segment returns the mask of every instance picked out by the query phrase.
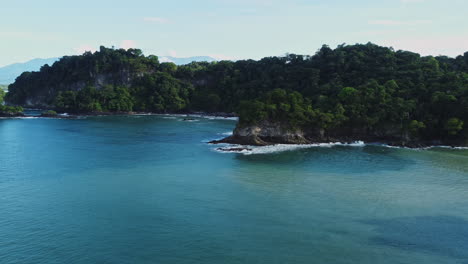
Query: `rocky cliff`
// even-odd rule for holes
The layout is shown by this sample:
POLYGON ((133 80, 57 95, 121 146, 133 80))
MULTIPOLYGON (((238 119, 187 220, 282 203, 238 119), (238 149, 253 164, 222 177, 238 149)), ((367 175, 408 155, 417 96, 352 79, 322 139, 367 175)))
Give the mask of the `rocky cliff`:
POLYGON ((248 126, 237 126, 234 131, 233 135, 222 140, 211 142, 214 143, 227 143, 245 145, 250 145, 261 146, 280 143, 285 144, 305 144, 310 143, 301 129, 292 129, 278 122, 263 121, 260 124, 248 126))
MULTIPOLYGON (((91 86, 100 89, 105 86, 109 85, 124 86, 130 86, 133 80, 146 74, 145 72, 132 73, 127 69, 122 69, 113 73, 91 73, 82 80, 59 82, 36 87, 32 92, 27 93, 21 98, 15 102, 11 102, 26 107, 51 108, 52 101, 60 91, 78 91, 83 89, 88 86, 91 86)), ((13 84, 12 89, 16 88, 13 84)))
POLYGON ((145 57, 140 50, 132 49, 126 50, 120 49, 118 50, 101 47, 99 51, 94 53, 86 53, 80 56, 65 56, 50 66, 47 64, 41 67, 39 71, 35 72, 25 72, 20 75, 13 84, 9 85, 9 91, 4 101, 12 105, 19 105, 29 107, 49 107, 59 92, 64 91, 79 91, 89 86, 98 89, 107 86, 123 86, 127 87, 131 85, 135 79, 157 71, 160 64, 156 56, 151 56, 145 57))
POLYGON ((423 140, 416 137, 412 137, 407 133, 405 133, 398 129, 390 126, 381 128, 377 130, 371 130, 364 128, 345 128, 345 127, 326 130, 310 127, 299 129, 292 129, 285 124, 278 122, 264 121, 256 125, 244 126, 237 125, 232 136, 220 140, 209 142, 213 144, 219 144, 224 143, 241 145, 262 146, 277 144, 300 144, 323 143, 335 142, 350 143, 358 141, 362 141, 370 143, 382 143, 395 146, 401 146, 413 148, 442 145, 453 146, 467 146, 466 142, 455 141, 451 140, 423 140))

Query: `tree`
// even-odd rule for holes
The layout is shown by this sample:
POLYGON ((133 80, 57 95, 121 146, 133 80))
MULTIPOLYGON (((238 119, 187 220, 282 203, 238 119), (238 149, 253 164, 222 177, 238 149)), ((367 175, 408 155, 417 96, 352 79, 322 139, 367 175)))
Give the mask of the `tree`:
POLYGON ((468 120, 468 52, 455 58, 424 56, 408 51, 399 51, 369 43, 352 45, 343 44, 333 49, 325 45, 312 56, 290 54, 280 57, 268 57, 257 61, 249 60, 211 62, 196 62, 178 66, 172 63, 160 63, 157 56, 145 56, 140 50, 132 49, 127 50, 101 47, 96 53, 87 52, 80 56, 67 56, 52 65, 42 67, 40 72, 25 72, 11 85, 5 99, 9 104, 23 105, 29 102, 39 102, 45 105, 54 105, 57 110, 71 112, 114 111, 185 112, 194 111, 217 112, 236 112, 240 117, 240 126, 265 122, 281 123, 292 128, 298 128, 308 131, 320 130, 335 135, 345 131, 361 136, 376 137, 391 135, 393 139, 409 139, 425 141, 450 139, 465 142, 468 138, 468 131, 463 127, 468 120))
POLYGON ((463 121, 457 118, 450 118, 446 123, 445 128, 450 136, 454 136, 456 135, 463 129, 464 123, 463 121))
POLYGON ((426 128, 425 124, 422 122, 416 120, 412 120, 409 125, 408 128, 409 131, 412 136, 415 137, 419 136, 421 130, 426 128))

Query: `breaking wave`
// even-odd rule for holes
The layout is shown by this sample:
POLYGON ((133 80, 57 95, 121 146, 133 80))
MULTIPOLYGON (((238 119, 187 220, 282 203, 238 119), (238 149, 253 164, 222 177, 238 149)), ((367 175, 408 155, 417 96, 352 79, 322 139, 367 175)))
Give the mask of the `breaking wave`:
POLYGON ((214 120, 226 120, 237 121, 238 119, 238 117, 234 117, 216 116, 209 115, 195 114, 149 114, 147 115, 161 116, 164 118, 198 118, 214 120))
POLYGON ((420 148, 413 148, 398 146, 392 146, 387 144, 371 143, 366 143, 362 141, 354 141, 356 142, 348 143, 334 142, 297 145, 293 144, 280 144, 265 146, 246 146, 230 144, 220 144, 212 150, 222 153, 237 153, 246 155, 265 154, 279 153, 281 152, 312 148, 330 148, 338 146, 358 147, 373 146, 398 149, 419 150, 447 149, 456 150, 468 150, 468 147, 437 146, 431 146, 420 148))
POLYGON ((347 143, 335 142, 327 143, 305 144, 301 145, 289 144, 281 144, 265 146, 246 146, 227 144, 221 144, 217 146, 214 150, 218 152, 225 153, 238 153, 246 155, 264 154, 268 154, 288 151, 292 151, 302 149, 322 147, 323 148, 329 148, 339 146, 362 147, 366 145, 363 141, 355 141, 357 142, 347 143))

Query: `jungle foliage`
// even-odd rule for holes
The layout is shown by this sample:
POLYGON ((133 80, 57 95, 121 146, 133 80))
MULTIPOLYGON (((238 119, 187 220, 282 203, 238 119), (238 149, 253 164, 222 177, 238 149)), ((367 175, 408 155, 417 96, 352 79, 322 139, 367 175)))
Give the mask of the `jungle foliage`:
POLYGON ((369 43, 353 45, 341 45, 334 49, 325 45, 312 56, 289 54, 282 57, 269 57, 258 60, 223 61, 210 63, 196 62, 181 66, 170 63, 159 63, 157 56, 144 56, 139 49, 117 50, 101 47, 100 51, 79 56, 65 57, 51 66, 45 65, 40 72, 24 73, 11 86, 7 98, 8 102, 21 105, 29 98, 47 93, 49 102, 59 111, 76 112, 111 111, 187 112, 192 111, 219 112, 237 112, 240 117, 240 125, 254 124, 266 120, 286 122, 293 127, 317 127, 323 129, 346 127, 358 127, 373 130, 386 127, 392 127, 416 137, 428 138, 467 137, 468 131, 465 125, 468 121, 468 52, 455 58, 422 56, 416 53, 388 48, 369 43), (101 85, 95 80, 105 75, 113 81, 101 85), (85 88, 75 89, 75 83, 85 83, 85 88))

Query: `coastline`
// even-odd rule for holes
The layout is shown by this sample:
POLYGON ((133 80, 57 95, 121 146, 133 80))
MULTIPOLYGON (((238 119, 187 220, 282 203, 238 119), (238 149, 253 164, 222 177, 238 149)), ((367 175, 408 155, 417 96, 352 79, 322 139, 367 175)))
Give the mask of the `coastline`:
POLYGON ((217 146, 213 150, 217 152, 249 155, 254 154, 266 154, 303 149, 316 148, 346 147, 361 147, 372 146, 395 149, 422 150, 440 149, 457 150, 468 150, 468 146, 459 146, 437 145, 429 145, 422 147, 412 147, 400 145, 390 145, 383 142, 372 142, 356 141, 354 142, 327 142, 303 144, 273 144, 260 146, 248 145, 242 145, 226 143, 215 143, 209 142, 209 144, 217 146))
POLYGON ((468 145, 458 143, 439 140, 432 140, 422 141, 418 140, 412 141, 400 141, 392 139, 386 139, 382 138, 378 140, 368 140, 360 138, 337 138, 320 140, 303 138, 300 143, 296 143, 286 140, 287 141, 275 140, 274 142, 268 141, 262 138, 250 137, 242 137, 234 135, 218 140, 213 140, 207 143, 213 145, 228 145, 228 147, 223 147, 217 148, 223 151, 234 152, 238 151, 249 150, 253 147, 287 146, 308 146, 312 147, 319 146, 339 145, 346 146, 355 146, 372 145, 398 148, 415 149, 447 148, 454 149, 468 149, 468 145))
POLYGON ((8 114, 0 113, 0 118, 26 118, 30 117, 39 118, 71 119, 76 119, 89 117, 108 116, 177 116, 182 117, 211 118, 231 120, 238 120, 238 116, 233 113, 215 112, 213 113, 192 111, 188 112, 164 113, 152 112, 94 112, 72 113, 67 113, 47 114, 42 112, 49 109, 33 108, 25 108, 25 111, 22 113, 8 114), (28 112, 36 111, 39 113, 34 115, 30 114, 30 115, 24 113, 24 112, 28 112))
MULTIPOLYGON (((300 148, 328 146, 356 146, 371 145, 388 147, 393 148, 420 149, 442 148, 455 149, 468 149, 468 145, 440 140, 430 140, 422 141, 418 140, 412 141, 405 141, 381 138, 377 140, 348 136, 344 137, 329 138, 321 140, 309 138, 305 136, 289 135, 283 138, 279 137, 263 138, 256 135, 242 136, 236 135, 236 129, 233 134, 222 139, 212 140, 206 143, 213 145, 227 145, 229 146, 216 148, 224 152, 235 152, 240 153, 244 151, 251 151, 253 147, 296 146, 300 148)), ((186 117, 188 122, 193 118, 207 118, 237 121, 238 117, 236 114, 219 112, 214 113, 198 112, 192 111, 190 112, 167 113, 145 112, 99 112, 77 113, 72 114, 60 113, 56 115, 46 114, 42 113, 38 115, 29 115, 22 113, 8 114, 0 113, 0 119, 33 118, 72 119, 78 119, 90 117, 107 116, 165 116, 186 117)), ((29 108, 24 112, 31 111, 42 111, 46 109, 33 109, 29 108)))
POLYGON ((26 115, 22 113, 8 113, 0 112, 0 118, 6 119, 11 118, 27 117, 26 116, 26 115))
POLYGON ((361 142, 364 144, 376 144, 385 145, 393 147, 399 147, 417 149, 439 146, 456 148, 457 147, 468 147, 468 143, 466 140, 448 137, 434 138, 424 138, 412 135, 406 132, 389 127, 379 130, 370 130, 358 127, 347 127, 330 129, 326 131, 323 129, 312 127, 294 128, 283 122, 265 120, 259 123, 246 125, 247 124, 238 123, 232 134, 228 137, 208 142, 211 144, 226 144, 240 146, 255 146, 259 147, 263 146, 282 145, 309 145, 332 144, 352 144, 356 142, 361 142))

